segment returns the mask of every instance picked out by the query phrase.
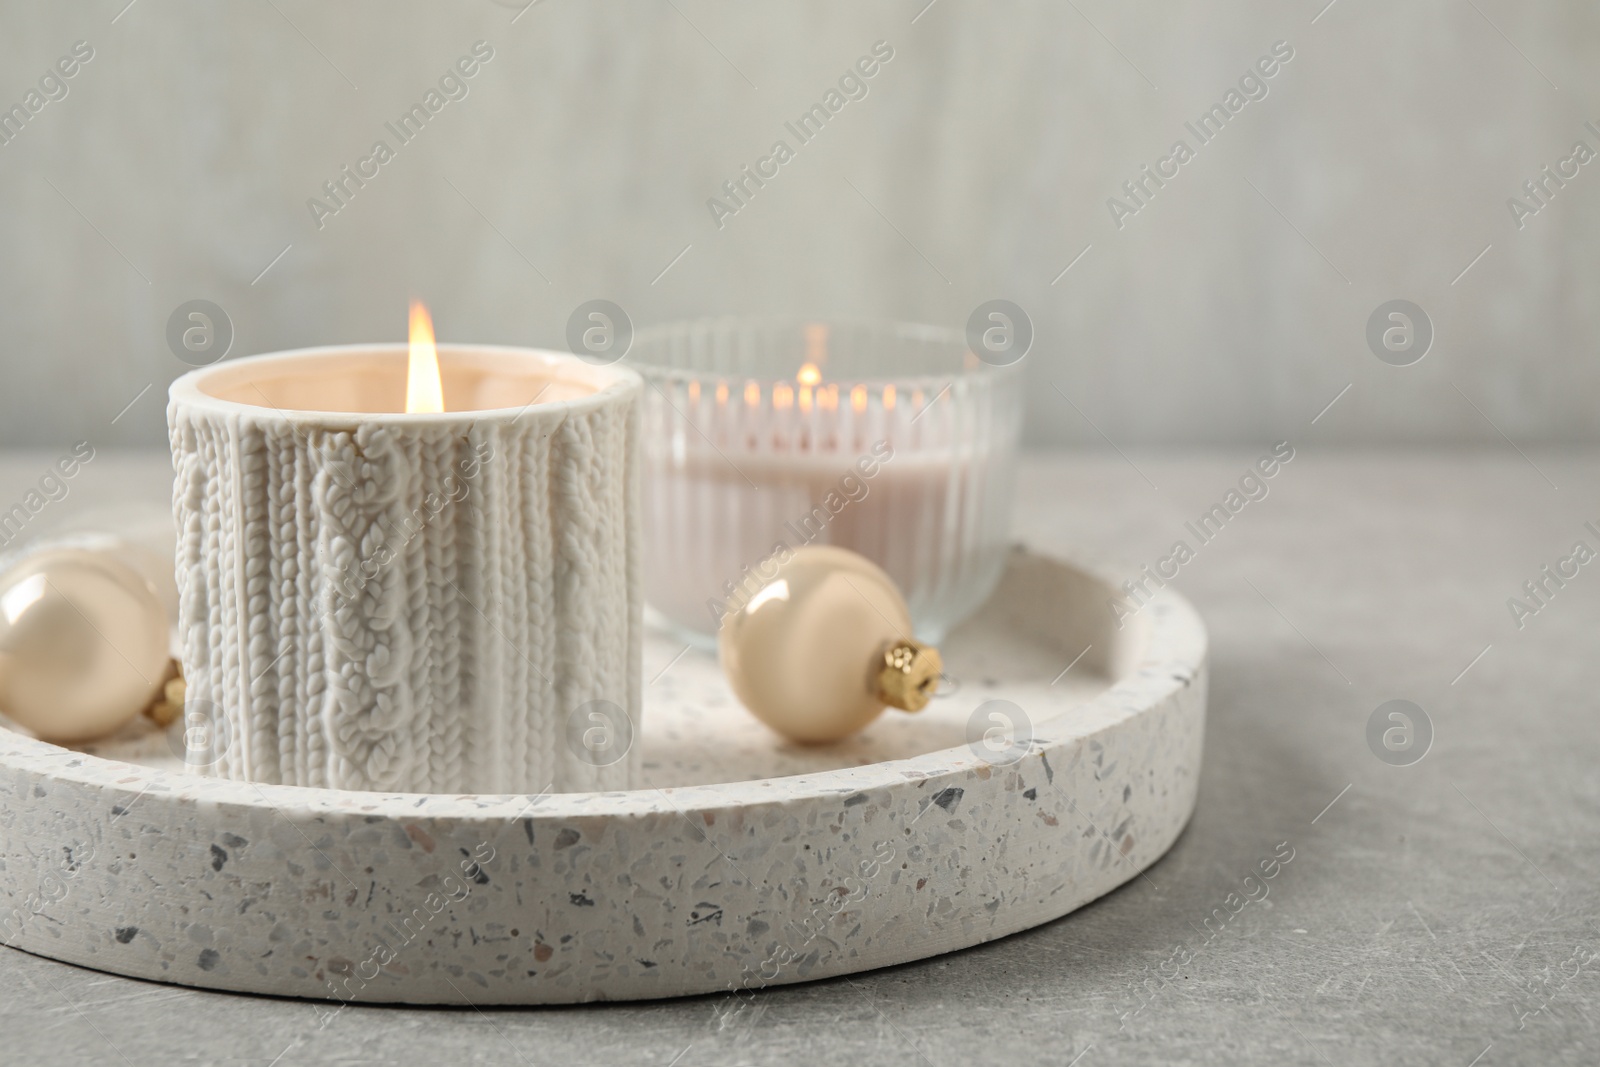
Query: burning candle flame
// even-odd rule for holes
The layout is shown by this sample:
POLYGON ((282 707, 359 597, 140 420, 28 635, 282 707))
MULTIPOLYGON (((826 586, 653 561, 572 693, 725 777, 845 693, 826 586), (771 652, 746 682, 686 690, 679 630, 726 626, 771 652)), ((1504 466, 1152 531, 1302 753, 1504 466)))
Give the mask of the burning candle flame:
POLYGON ((410 307, 409 342, 409 359, 405 413, 438 413, 444 411, 440 371, 431 317, 425 306, 419 301, 412 301, 410 307))
POLYGON ((797 382, 804 386, 816 386, 821 382, 822 378, 821 372, 815 363, 807 362, 800 369, 797 375, 797 382))

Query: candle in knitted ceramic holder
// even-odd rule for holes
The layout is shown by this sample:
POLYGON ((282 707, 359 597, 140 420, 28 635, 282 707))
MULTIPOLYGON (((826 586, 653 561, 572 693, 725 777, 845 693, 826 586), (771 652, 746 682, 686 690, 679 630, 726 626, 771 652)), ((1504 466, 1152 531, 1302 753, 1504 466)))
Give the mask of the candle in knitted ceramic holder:
POLYGON ((440 346, 444 412, 406 415, 407 348, 398 345, 314 349, 231 361, 189 373, 172 384, 169 407, 190 766, 241 780, 361 790, 490 793, 622 789, 636 776, 641 630, 638 557, 637 375, 554 353, 478 346, 440 346))

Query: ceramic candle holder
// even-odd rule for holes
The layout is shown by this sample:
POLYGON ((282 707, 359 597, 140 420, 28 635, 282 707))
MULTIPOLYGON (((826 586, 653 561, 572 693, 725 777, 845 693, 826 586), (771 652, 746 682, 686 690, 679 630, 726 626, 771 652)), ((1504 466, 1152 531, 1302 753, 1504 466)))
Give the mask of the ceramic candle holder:
POLYGON ((172 384, 168 414, 173 461, 181 642, 193 766, 235 779, 355 790, 496 793, 628 788, 636 771, 640 655, 638 375, 532 349, 440 345, 445 413, 405 415, 407 346, 315 348, 231 361, 189 373, 172 384))

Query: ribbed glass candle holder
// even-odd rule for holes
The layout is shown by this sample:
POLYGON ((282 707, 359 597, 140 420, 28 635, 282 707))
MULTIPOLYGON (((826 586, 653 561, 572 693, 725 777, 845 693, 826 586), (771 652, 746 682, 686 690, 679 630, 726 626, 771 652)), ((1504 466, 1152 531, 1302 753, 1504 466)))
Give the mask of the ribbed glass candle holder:
POLYGON ((655 617, 694 641, 714 640, 719 623, 762 585, 759 564, 775 553, 809 544, 830 544, 857 551, 887 570, 906 596, 919 638, 935 641, 983 602, 999 580, 1009 536, 1020 400, 1019 367, 990 365, 973 354, 961 333, 933 326, 735 318, 672 324, 638 331, 629 360, 647 379, 643 408, 645 598, 655 617))

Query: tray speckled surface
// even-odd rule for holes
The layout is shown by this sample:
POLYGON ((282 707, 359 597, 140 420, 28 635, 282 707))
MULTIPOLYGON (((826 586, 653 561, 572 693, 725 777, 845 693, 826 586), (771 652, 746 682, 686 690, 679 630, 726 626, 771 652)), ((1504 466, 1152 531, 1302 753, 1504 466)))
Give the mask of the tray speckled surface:
POLYGON ((539 1004, 700 994, 849 974, 975 945, 1060 917, 1133 877, 1171 846, 1193 810, 1201 756, 1207 685, 1205 630, 1191 606, 1166 589, 1119 630, 1107 608, 1115 573, 1016 551, 996 597, 944 645, 957 688, 917 717, 889 713, 852 741, 816 750, 786 745, 734 704, 712 657, 653 634, 645 647, 644 788, 627 792, 498 796, 359 793, 233 782, 184 773, 162 734, 135 732, 88 753, 61 749, 0 729, 0 941, 37 954, 131 976, 211 988, 360 1002, 539 1004), (1031 738, 999 751, 976 743, 996 709, 1031 720, 1031 738))

